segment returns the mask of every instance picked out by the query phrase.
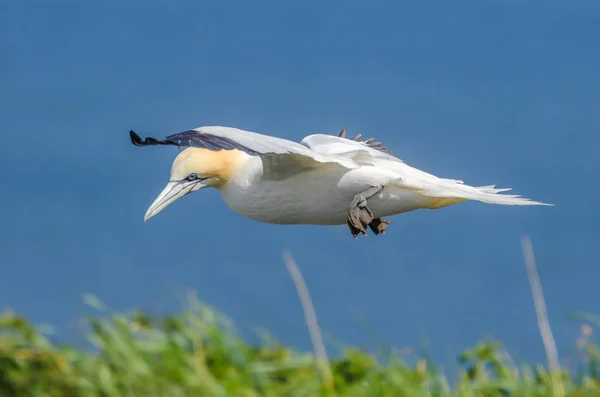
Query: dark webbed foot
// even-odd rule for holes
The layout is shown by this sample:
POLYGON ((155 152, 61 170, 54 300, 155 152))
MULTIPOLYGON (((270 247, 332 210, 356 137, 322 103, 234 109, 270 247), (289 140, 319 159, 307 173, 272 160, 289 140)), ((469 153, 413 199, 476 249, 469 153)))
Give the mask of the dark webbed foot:
POLYGON ((349 209, 348 216, 348 224, 352 234, 356 238, 358 238, 358 234, 361 233, 366 235, 366 230, 367 226, 371 223, 373 219, 373 215, 369 209, 365 205, 364 207, 358 206, 354 206, 349 209))
POLYGON ((376 235, 384 233, 389 223, 388 221, 380 218, 375 218, 373 213, 367 206, 367 199, 379 193, 384 188, 381 186, 376 186, 367 190, 366 192, 356 195, 349 207, 347 223, 352 234, 356 238, 358 238, 359 233, 366 235, 366 228, 369 227, 376 235))
POLYGON ((390 222, 384 219, 380 218, 376 218, 371 222, 368 225, 373 232, 377 235, 381 234, 385 234, 385 230, 386 230, 390 223, 390 222))
POLYGON ((356 227, 350 219, 350 217, 347 222, 349 228, 354 238, 357 239, 358 239, 359 232, 360 233, 366 234, 364 227, 361 224, 360 228, 356 227))

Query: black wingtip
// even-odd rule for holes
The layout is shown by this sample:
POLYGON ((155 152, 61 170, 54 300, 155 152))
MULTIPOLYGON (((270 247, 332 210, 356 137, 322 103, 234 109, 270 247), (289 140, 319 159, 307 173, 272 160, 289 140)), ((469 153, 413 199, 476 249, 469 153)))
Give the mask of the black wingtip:
POLYGON ((161 145, 174 144, 174 143, 166 141, 159 141, 154 138, 150 137, 143 139, 132 130, 130 130, 130 136, 132 143, 136 146, 140 146, 161 145))
POLYGON ((132 143, 136 146, 142 146, 142 140, 140 136, 136 134, 133 130, 129 130, 131 131, 129 132, 132 143))

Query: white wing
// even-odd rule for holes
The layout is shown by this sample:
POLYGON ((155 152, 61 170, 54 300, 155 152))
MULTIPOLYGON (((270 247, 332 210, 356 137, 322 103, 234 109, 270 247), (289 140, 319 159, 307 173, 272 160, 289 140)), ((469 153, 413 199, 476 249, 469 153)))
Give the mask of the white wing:
POLYGON ((520 197, 516 195, 502 195, 497 194, 511 189, 510 188, 496 189, 494 185, 477 187, 466 185, 460 180, 441 178, 410 166, 397 157, 368 146, 368 143, 329 135, 316 134, 305 137, 301 142, 312 150, 321 154, 346 158, 362 166, 366 165, 378 167, 395 173, 397 177, 391 184, 402 189, 415 192, 426 196, 444 199, 475 200, 491 204, 514 205, 549 205, 520 197))
POLYGON ((370 162, 370 160, 381 159, 402 163, 402 160, 392 155, 375 148, 371 147, 364 141, 359 141, 330 135, 320 134, 314 134, 304 138, 301 143, 309 148, 313 151, 322 155, 333 156, 349 159, 359 162, 370 162))

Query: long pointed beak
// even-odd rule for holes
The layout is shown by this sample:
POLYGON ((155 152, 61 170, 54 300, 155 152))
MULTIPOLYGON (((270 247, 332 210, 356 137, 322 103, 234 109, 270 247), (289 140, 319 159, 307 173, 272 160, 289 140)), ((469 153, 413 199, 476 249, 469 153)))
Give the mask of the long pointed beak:
POLYGON ((147 211, 144 217, 144 222, 145 222, 157 214, 169 205, 181 197, 187 194, 191 189, 186 189, 188 186, 188 184, 181 182, 177 181, 175 182, 169 182, 167 185, 150 206, 147 211))

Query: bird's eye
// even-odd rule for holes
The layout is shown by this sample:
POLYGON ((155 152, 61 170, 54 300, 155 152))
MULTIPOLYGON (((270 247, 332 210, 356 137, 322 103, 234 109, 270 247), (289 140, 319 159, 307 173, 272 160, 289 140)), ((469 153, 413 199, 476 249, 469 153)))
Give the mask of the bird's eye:
POLYGON ((190 173, 188 177, 186 179, 189 181, 193 181, 199 179, 199 178, 198 174, 194 173, 190 173))

